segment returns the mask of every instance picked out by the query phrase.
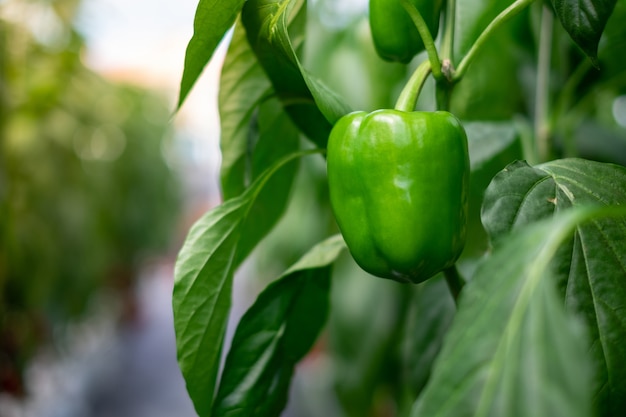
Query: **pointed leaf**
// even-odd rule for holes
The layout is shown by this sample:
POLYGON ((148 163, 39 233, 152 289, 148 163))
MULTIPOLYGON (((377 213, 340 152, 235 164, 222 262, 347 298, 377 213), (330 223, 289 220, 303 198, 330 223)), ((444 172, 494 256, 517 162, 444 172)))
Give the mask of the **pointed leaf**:
POLYGON ((591 415, 591 393, 588 388, 591 380, 591 369, 587 352, 588 346, 580 325, 567 316, 561 301, 557 297, 549 266, 551 259, 577 223, 600 214, 598 210, 577 209, 553 219, 536 224, 509 236, 479 267, 474 276, 462 292, 458 311, 440 354, 435 363, 433 374, 425 390, 412 411, 413 417, 478 416, 536 417, 540 416, 587 417, 591 415))
MULTIPOLYGON (((603 416, 626 409, 626 347, 623 342, 626 338, 626 313, 622 307, 626 302, 626 218, 606 218, 578 227, 574 236, 562 249, 554 261, 561 294, 569 308, 581 313, 586 318, 592 343, 591 351, 596 364, 595 396, 594 403, 603 416)), ((551 162, 534 167, 522 162, 513 163, 495 177, 486 191, 482 217, 485 227, 493 241, 498 242, 507 239, 511 231, 525 226, 539 219, 552 216, 566 209, 587 204, 626 206, 626 167, 577 159, 565 159, 551 162)))
MULTIPOLYGON (((219 96, 221 131, 221 144, 222 156, 221 175, 223 198, 227 200, 238 195, 267 168, 286 155, 298 151, 300 144, 299 131, 293 124, 274 95, 271 85, 248 44, 243 25, 237 22, 222 71, 219 96)), ((260 239, 268 233, 283 214, 288 202, 289 194, 299 165, 297 159, 282 169, 281 175, 274 176, 258 197, 243 230, 236 263, 244 259, 260 239)))
POLYGON ((329 132, 333 123, 350 110, 341 98, 303 68, 296 53, 303 41, 306 6, 305 0, 248 0, 242 10, 242 19, 245 26, 249 42, 271 81, 277 94, 296 125, 314 142, 320 147, 325 148, 329 132))
POLYGON ((331 264, 346 246, 339 234, 317 245, 279 279, 266 288, 240 321, 227 357, 214 408, 214 416, 278 416, 287 402, 289 384, 296 364, 311 348, 326 320, 329 301, 331 264))
POLYGON ((175 268, 175 280, 173 294, 174 323, 176 335, 179 366, 184 376, 189 394, 199 415, 203 417, 208 415, 211 407, 222 345, 231 301, 232 278, 236 267, 236 258, 243 224, 257 196, 270 177, 280 168, 291 160, 305 153, 291 155, 276 163, 261 176, 241 195, 224 203, 201 217, 191 229, 179 254, 175 268))
POLYGON ((182 104, 204 68, 211 58, 215 50, 227 31, 233 24, 246 0, 200 0, 194 17, 194 33, 187 47, 185 58, 185 64, 181 84, 178 102, 179 108, 182 104))
MULTIPOLYGON (((281 168, 280 175, 276 175, 271 178, 258 196, 243 226, 242 239, 239 245, 236 261, 237 264, 244 260, 256 245, 276 224, 283 214, 288 203, 291 189, 299 167, 299 160, 293 160, 281 168)), ((258 140, 251 159, 251 175, 254 180, 268 167, 285 156, 298 150, 300 143, 299 133, 277 100, 273 99, 263 103, 259 108, 258 115, 258 140)))
POLYGON ((575 43, 589 56, 593 63, 597 66, 597 54, 599 42, 605 27, 613 11, 617 0, 552 0, 553 5, 557 15, 563 26, 575 43))

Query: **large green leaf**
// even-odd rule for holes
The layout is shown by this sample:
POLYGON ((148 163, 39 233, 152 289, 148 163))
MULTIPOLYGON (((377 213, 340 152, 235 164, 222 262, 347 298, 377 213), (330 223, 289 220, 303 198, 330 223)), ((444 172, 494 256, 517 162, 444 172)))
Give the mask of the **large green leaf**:
POLYGON ((552 0, 553 5, 557 15, 563 26, 577 45, 591 58, 592 62, 597 66, 597 57, 598 45, 603 32, 608 20, 612 13, 617 0, 552 0))
MULTIPOLYGON (((626 302, 626 218, 616 219, 599 219, 578 227, 574 237, 561 250, 555 260, 557 278, 568 308, 578 311, 585 317, 590 330, 592 354, 596 364, 595 398, 594 402, 603 415, 611 415, 626 408, 626 327, 626 314, 622 307, 626 302)), ((551 162, 534 167, 522 162, 513 163, 495 177, 486 191, 482 216, 485 227, 492 240, 497 242, 507 239, 512 230, 525 227, 538 219, 552 216, 571 207, 593 204, 626 206, 626 167, 577 159, 565 159, 551 162)))
POLYGON ((341 98, 303 68, 296 54, 303 42, 306 11, 306 0, 248 0, 242 10, 242 20, 246 29, 249 42, 271 81, 278 96, 296 125, 314 142, 320 147, 325 148, 329 132, 335 121, 350 111, 341 98))
MULTIPOLYGON (((243 226, 243 235, 238 248, 237 263, 245 259, 256 245, 276 224, 283 214, 287 206, 291 189, 298 170, 299 160, 293 160, 281 169, 280 175, 276 175, 271 178, 258 196, 252 209, 243 226)), ((300 142, 299 133, 277 100, 273 99, 263 103, 259 108, 256 119, 256 127, 253 131, 257 131, 258 138, 251 160, 251 175, 254 180, 265 171, 271 165, 285 156, 298 150, 300 142)), ((256 134, 251 132, 251 136, 256 134)))
POLYGON ((233 24, 246 0, 200 0, 194 17, 194 33, 187 47, 185 58, 185 64, 181 84, 178 102, 178 106, 180 107, 211 57, 226 32, 233 24))
POLYGON ((296 364, 311 348, 326 320, 329 301, 331 265, 345 247, 342 236, 336 235, 317 245, 292 267, 278 280, 265 289, 240 321, 233 339, 232 346, 227 356, 214 407, 214 416, 278 416, 287 402, 289 384, 296 364))
POLYGON ((221 153, 221 181, 223 197, 227 200, 242 193, 252 180, 252 152, 255 144, 252 139, 251 126, 252 121, 260 105, 274 94, 269 80, 265 74, 248 43, 242 23, 237 21, 221 73, 218 101, 219 106, 221 137, 220 143, 221 153))
MULTIPOLYGON (((223 195, 226 200, 238 195, 267 168, 283 157, 298 150, 300 144, 299 133, 274 95, 270 83, 249 46, 242 26, 238 21, 222 71, 219 99, 221 124, 221 139, 222 159, 221 174, 223 195)), ((243 236, 239 246, 237 262, 245 258, 256 244, 276 223, 283 213, 287 204, 289 195, 298 167, 297 160, 282 169, 281 175, 272 177, 260 194, 244 226, 243 236)))
POLYGON ((241 195, 227 201, 201 217, 191 229, 179 254, 175 268, 175 280, 173 294, 174 323, 176 335, 179 366, 184 376, 189 394, 199 415, 203 417, 209 415, 219 366, 220 356, 231 300, 232 278, 237 265, 238 244, 242 236, 243 225, 258 195, 271 176, 285 164, 304 153, 297 153, 289 156, 276 163, 262 175, 241 195))
POLYGON ((488 416, 527 417, 587 417, 591 415, 591 367, 587 351, 589 346, 579 323, 568 316, 554 289, 555 283, 549 267, 551 259, 577 223, 599 213, 597 211, 580 209, 534 225, 511 235, 481 264, 461 295, 458 311, 440 354, 435 363, 432 377, 412 411, 412 416, 443 417, 488 416))

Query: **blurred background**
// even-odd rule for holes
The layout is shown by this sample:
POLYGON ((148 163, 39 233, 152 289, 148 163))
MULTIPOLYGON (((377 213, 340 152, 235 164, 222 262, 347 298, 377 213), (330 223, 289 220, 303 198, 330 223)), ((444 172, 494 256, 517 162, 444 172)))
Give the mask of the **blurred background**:
POLYGON ((210 66, 182 111, 174 113, 186 44, 191 36, 196 1, 42 0, 0 0, 0 417, 145 416, 195 416, 177 366, 171 310, 172 264, 189 225, 199 214, 218 203, 219 125, 216 104, 218 64, 210 66))

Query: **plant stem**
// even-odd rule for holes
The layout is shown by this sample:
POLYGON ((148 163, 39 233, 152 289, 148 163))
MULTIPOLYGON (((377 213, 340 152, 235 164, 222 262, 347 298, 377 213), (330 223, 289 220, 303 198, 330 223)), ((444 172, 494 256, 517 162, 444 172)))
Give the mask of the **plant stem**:
POLYGON ((455 27, 456 0, 447 0, 445 15, 444 32, 442 40, 440 57, 441 56, 442 60, 452 60, 453 56, 454 37, 455 27))
POLYGON ((409 0, 400 0, 401 4, 406 10, 417 29, 423 42, 429 58, 432 73, 435 78, 439 80, 442 76, 441 67, 441 62, 432 36, 428 27, 421 14, 409 0))
POLYGON ((452 90, 455 85, 446 80, 441 80, 437 81, 436 88, 436 106, 437 110, 442 111, 450 111, 452 90))
POLYGON ((535 94, 535 111, 534 115, 535 137, 539 162, 549 161, 551 149, 549 114, 549 89, 550 69, 552 50, 553 28, 554 17, 550 9, 544 5, 542 9, 538 58, 537 69, 537 80, 535 94))
POLYGON ((520 12, 536 0, 517 0, 497 16, 496 16, 478 37, 470 49, 461 61, 454 75, 453 79, 456 80, 460 79, 464 74, 470 64, 489 37, 490 35, 502 25, 520 12))
POLYGON ((395 105, 395 109, 403 111, 410 112, 414 110, 419 94, 423 85, 431 71, 431 65, 430 61, 426 60, 419 65, 414 72, 402 91, 395 105))
POLYGON ((462 289, 465 285, 465 281, 458 271, 455 264, 450 267, 443 270, 444 275, 449 288, 452 295, 456 304, 458 305, 458 299, 462 289))

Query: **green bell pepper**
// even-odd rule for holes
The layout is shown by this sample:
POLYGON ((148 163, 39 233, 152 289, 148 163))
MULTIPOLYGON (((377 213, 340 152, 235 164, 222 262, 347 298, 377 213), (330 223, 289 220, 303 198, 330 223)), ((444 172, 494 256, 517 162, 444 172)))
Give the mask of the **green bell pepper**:
POLYGON ((378 110, 371 113, 356 112, 346 115, 337 122, 330 134, 327 152, 327 168, 331 205, 339 228, 354 259, 362 269, 374 275, 399 281, 418 283, 453 265, 464 247, 468 204, 469 162, 466 133, 457 118, 447 112, 407 112, 396 110, 378 110))
MULTIPOLYGON (((424 44, 415 25, 399 0, 369 0, 369 17, 372 36, 376 50, 381 57, 386 60, 407 63, 418 53, 424 50, 424 44)), ((442 5, 442 0, 410 0, 422 16, 434 39, 437 35, 442 5)))

